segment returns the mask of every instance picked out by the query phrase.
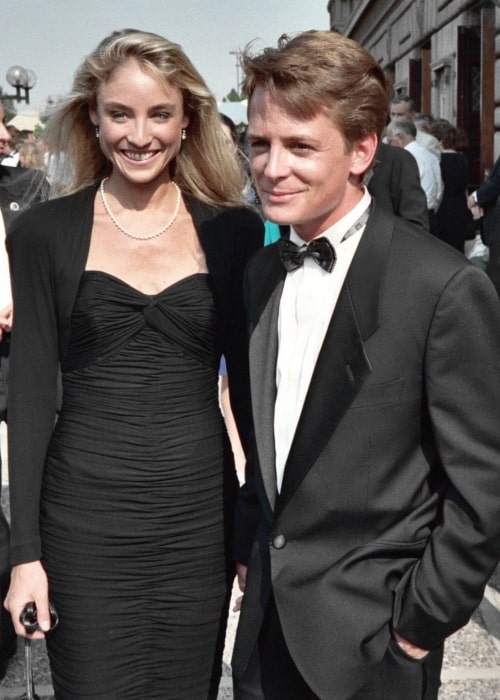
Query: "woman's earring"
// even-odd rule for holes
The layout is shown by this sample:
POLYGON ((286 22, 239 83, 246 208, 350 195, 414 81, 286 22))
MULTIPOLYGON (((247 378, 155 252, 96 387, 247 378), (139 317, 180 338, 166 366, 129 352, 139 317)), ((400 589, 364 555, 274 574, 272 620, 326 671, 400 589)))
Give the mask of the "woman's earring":
POLYGON ((182 129, 181 134, 181 140, 184 141, 186 140, 187 136, 187 134, 186 129, 182 129))
POLYGON ((95 135, 98 140, 100 137, 100 135, 99 126, 96 126, 95 131, 95 135))

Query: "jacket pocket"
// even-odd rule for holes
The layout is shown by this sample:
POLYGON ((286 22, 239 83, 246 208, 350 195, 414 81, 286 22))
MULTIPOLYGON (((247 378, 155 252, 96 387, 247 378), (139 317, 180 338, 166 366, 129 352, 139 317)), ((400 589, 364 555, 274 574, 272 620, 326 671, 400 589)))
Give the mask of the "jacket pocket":
POLYGON ((401 401, 405 384, 405 378, 399 378, 394 380, 373 385, 365 385, 353 401, 350 407, 351 409, 358 408, 362 408, 379 405, 394 403, 401 401))

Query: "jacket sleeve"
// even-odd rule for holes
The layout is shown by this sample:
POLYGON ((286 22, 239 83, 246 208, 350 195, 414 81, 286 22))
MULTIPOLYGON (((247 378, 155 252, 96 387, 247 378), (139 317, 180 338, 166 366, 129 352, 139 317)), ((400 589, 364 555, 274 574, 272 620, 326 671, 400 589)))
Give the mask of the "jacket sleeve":
POLYGON ((447 478, 437 522, 421 558, 401 581, 396 591, 393 624, 403 637, 423 648, 432 649, 467 622, 481 600, 485 586, 499 560, 500 546, 500 383, 500 305, 495 290, 484 273, 469 264, 453 276, 441 293, 430 327, 425 358, 425 388, 428 410, 440 463, 447 478))
POLYGON ((480 207, 484 207, 493 206, 500 195, 500 157, 494 164, 489 177, 479 187, 476 192, 477 201, 480 207))
POLYGON ((48 237, 43 233, 51 228, 43 220, 40 207, 35 207, 16 218, 8 233, 7 240, 11 272, 14 310, 14 318, 10 347, 8 397, 8 424, 9 476, 11 507, 11 560, 13 564, 35 560, 41 557, 39 526, 40 493, 45 456, 54 425, 56 410, 58 359, 58 336, 55 301, 51 271, 53 263, 48 237))
POLYGON ((263 223, 259 216, 251 210, 240 209, 228 213, 224 226, 234 229, 227 251, 230 255, 228 266, 231 271, 227 286, 229 297, 226 301, 226 317, 223 342, 223 352, 226 359, 230 401, 244 451, 247 451, 252 424, 250 394, 248 354, 248 337, 246 315, 243 297, 243 279, 246 266, 252 256, 263 244, 264 230, 263 223))

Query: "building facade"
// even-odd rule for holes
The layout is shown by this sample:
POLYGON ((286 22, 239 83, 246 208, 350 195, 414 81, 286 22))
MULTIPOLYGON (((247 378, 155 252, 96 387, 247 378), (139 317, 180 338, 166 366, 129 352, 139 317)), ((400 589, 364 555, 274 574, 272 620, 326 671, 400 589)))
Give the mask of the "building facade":
POLYGON ((473 184, 479 184, 500 153, 500 0, 329 0, 330 28, 358 41, 378 60, 385 70, 389 88, 389 97, 398 94, 408 94, 415 101, 418 111, 446 119, 465 130, 469 141, 469 154, 473 184))

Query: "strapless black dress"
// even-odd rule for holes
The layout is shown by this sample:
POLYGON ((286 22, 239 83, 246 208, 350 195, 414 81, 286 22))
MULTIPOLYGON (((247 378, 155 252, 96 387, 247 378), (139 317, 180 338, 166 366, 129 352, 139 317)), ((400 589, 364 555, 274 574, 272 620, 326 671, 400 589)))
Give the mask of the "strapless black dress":
POLYGON ((107 273, 87 271, 83 276, 72 318, 70 350, 63 366, 64 402, 47 455, 41 501, 41 527, 44 564, 49 576, 50 593, 60 616, 60 626, 49 636, 48 647, 56 698, 67 700, 86 698, 113 700, 160 698, 164 700, 199 700, 216 697, 231 575, 224 522, 233 499, 224 497, 237 485, 229 444, 218 402, 217 384, 219 321, 210 275, 197 273, 172 285, 157 295, 147 296, 107 273))

